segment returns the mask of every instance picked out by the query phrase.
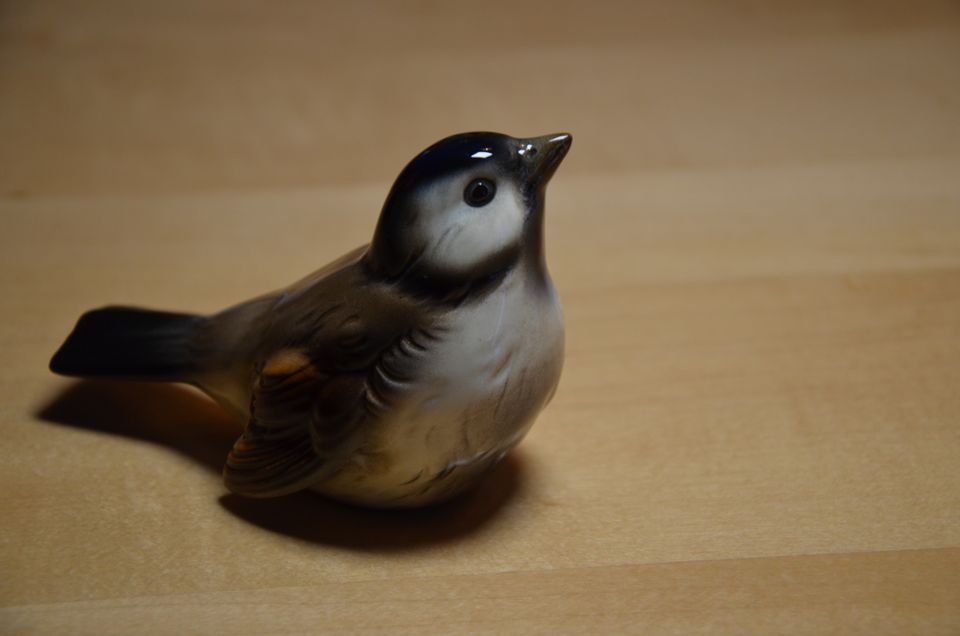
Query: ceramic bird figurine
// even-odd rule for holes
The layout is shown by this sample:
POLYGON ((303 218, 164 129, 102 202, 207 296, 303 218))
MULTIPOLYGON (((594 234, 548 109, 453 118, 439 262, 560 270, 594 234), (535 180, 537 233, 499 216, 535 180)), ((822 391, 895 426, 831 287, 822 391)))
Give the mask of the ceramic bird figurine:
POLYGON ((208 316, 109 307, 85 313, 49 365, 53 372, 70 376, 184 382, 197 386, 243 420, 244 430, 225 461, 224 480, 230 491, 250 497, 273 497, 308 488, 339 500, 375 507, 416 507, 446 500, 472 485, 519 442, 553 394, 561 374, 564 334, 560 302, 546 267, 543 224, 545 187, 572 143, 568 133, 521 139, 493 133, 466 133, 443 139, 416 156, 398 176, 385 202, 371 243, 348 253, 294 285, 208 316))

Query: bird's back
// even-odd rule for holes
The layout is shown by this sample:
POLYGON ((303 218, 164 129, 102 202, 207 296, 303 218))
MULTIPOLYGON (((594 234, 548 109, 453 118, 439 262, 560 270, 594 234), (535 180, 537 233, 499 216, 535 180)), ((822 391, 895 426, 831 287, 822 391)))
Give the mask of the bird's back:
POLYGON ((363 245, 283 290, 234 306, 209 318, 199 348, 211 352, 204 361, 202 375, 197 382, 202 388, 244 415, 249 408, 252 388, 264 364, 281 351, 300 351, 325 376, 366 373, 380 353, 404 333, 429 317, 427 308, 402 295, 397 294, 388 286, 372 278, 363 262, 368 248, 363 245))

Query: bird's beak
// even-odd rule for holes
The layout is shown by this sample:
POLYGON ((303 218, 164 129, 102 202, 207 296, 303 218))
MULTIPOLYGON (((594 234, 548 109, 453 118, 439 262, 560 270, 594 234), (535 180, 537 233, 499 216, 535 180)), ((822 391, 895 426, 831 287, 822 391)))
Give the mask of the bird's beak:
POLYGON ((528 179, 528 184, 533 191, 540 190, 546 185, 567 153, 572 143, 572 136, 566 132, 521 140, 519 153, 527 169, 528 179))

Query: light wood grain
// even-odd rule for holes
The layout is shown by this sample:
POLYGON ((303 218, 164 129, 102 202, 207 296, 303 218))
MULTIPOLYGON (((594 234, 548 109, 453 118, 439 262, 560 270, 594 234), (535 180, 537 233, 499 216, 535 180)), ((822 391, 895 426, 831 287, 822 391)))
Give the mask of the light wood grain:
POLYGON ((0 632, 21 634, 238 633, 618 633, 955 634, 960 632, 960 68, 960 12, 954 3, 807 3, 790 8, 742 2, 485 4, 481 11, 431 3, 385 4, 102 2, 0 4, 0 345, 6 356, 0 371, 0 632), (390 180, 412 153, 445 134, 479 127, 524 135, 570 129, 576 143, 549 190, 548 258, 566 307, 568 358, 559 393, 521 447, 476 494, 445 508, 396 515, 350 509, 307 495, 254 503, 226 495, 218 474, 236 427, 206 399, 184 387, 72 382, 48 374, 46 362, 83 309, 114 302, 207 312, 287 283, 368 239, 390 180))

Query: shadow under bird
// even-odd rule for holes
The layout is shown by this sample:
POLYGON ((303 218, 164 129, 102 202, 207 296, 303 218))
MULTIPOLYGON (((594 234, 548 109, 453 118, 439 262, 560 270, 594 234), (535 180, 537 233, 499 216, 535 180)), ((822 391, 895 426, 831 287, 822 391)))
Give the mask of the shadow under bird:
POLYGON ((414 507, 446 500, 472 485, 520 441, 554 393, 561 374, 564 334, 560 302, 546 267, 543 232, 545 187, 572 143, 568 133, 521 139, 494 133, 465 133, 441 140, 414 158, 398 176, 386 200, 371 243, 350 252, 292 286, 208 316, 109 307, 85 313, 49 365, 54 372, 69 376, 183 382, 199 387, 246 424, 226 461, 223 478, 230 491, 250 497, 272 497, 308 488, 340 500, 376 507, 414 507))

